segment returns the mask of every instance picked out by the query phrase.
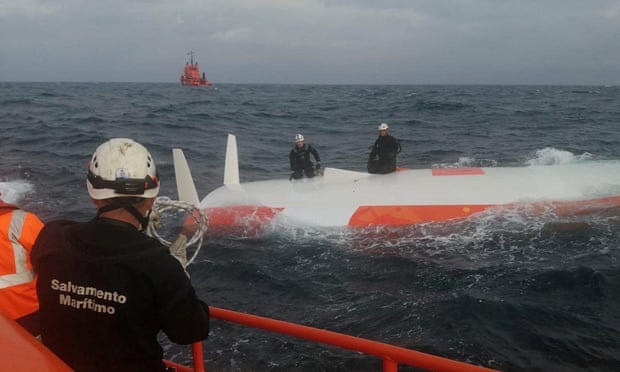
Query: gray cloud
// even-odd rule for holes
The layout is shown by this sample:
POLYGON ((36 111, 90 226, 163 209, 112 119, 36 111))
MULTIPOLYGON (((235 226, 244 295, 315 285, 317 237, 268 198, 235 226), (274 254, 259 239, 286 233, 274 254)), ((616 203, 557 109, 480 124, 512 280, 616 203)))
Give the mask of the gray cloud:
POLYGON ((170 82, 177 81, 188 50, 194 49, 203 71, 216 83, 302 83, 417 84, 421 83, 458 84, 620 84, 620 1, 602 0, 587 1, 559 0, 534 1, 454 0, 431 1, 311 0, 161 0, 157 1, 33 0, 0 0, 0 81, 123 81, 170 82))

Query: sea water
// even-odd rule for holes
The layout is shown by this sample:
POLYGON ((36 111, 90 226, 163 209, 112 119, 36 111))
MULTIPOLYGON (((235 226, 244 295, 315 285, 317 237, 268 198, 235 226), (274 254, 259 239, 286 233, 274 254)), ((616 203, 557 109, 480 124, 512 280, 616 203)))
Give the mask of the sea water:
MULTIPOLYGON (((171 148, 183 148, 201 197, 222 184, 226 134, 238 136, 241 182, 289 177, 288 156, 297 132, 319 150, 324 166, 363 171, 378 123, 386 121, 403 146, 398 165, 410 168, 492 166, 522 166, 620 158, 620 87, 586 86, 404 86, 216 85, 207 89, 166 84, 105 83, 0 83, 0 191, 4 198, 38 214, 45 221, 60 218, 87 220, 96 213, 85 189, 86 166, 95 148, 110 137, 130 137, 146 145, 154 155, 162 180, 161 194, 176 198, 171 148)), ((509 211, 484 213, 466 220, 401 227, 377 227, 353 231, 302 226, 277 219, 260 235, 209 236, 189 272, 199 296, 211 305, 279 319, 367 338, 505 371, 612 371, 620 365, 620 211, 610 208, 584 216, 524 215, 509 211)), ((207 369, 222 371, 380 371, 380 359, 212 319, 212 333, 204 344, 207 369)), ((166 357, 185 364, 191 360, 190 347, 171 344, 162 336, 166 357)))

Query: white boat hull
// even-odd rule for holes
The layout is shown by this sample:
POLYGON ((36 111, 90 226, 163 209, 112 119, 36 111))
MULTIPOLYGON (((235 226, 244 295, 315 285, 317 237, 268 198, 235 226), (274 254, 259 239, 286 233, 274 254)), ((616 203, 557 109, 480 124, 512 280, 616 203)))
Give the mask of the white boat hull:
MULTIPOLYGON (((385 175, 377 175, 331 168, 325 168, 324 176, 298 180, 283 179, 240 183, 234 168, 226 170, 226 184, 209 193, 199 204, 207 213, 211 230, 224 230, 228 227, 255 227, 279 216, 298 224, 332 227, 342 226, 359 227, 382 225, 402 225, 465 218, 482 211, 496 207, 513 208, 527 205, 529 211, 554 211, 560 214, 575 213, 588 209, 620 206, 620 161, 588 161, 548 166, 428 169, 404 170, 385 175)), ((229 147, 235 147, 231 155, 236 166, 236 141, 229 140, 229 147)), ((184 199, 196 199, 195 195, 184 199)))

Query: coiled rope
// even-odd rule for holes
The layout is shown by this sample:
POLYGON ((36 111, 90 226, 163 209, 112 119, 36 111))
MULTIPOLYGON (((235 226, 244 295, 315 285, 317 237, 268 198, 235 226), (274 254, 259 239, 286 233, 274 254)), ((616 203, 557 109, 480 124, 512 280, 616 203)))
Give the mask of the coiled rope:
POLYGON ((203 240, 208 227, 208 218, 202 209, 187 202, 177 200, 173 200, 166 196, 161 196, 156 198, 151 213, 146 232, 149 236, 157 238, 161 243, 167 247, 171 246, 173 242, 169 241, 160 235, 157 230, 162 227, 162 217, 164 213, 173 210, 183 211, 193 218, 197 228, 192 237, 185 244, 186 249, 195 245, 196 248, 191 257, 184 266, 184 268, 190 265, 196 258, 202 246, 203 240))

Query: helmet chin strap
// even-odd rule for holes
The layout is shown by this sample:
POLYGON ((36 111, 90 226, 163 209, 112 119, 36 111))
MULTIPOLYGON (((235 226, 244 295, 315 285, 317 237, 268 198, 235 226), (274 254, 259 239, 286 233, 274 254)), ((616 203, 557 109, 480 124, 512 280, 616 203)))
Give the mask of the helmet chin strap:
POLYGON ((140 223, 140 227, 139 231, 145 231, 148 225, 149 218, 151 211, 150 209, 146 216, 142 215, 136 208, 134 204, 143 200, 142 198, 115 198, 108 204, 98 209, 97 216, 98 217, 102 214, 110 211, 123 208, 132 214, 135 219, 140 223))

